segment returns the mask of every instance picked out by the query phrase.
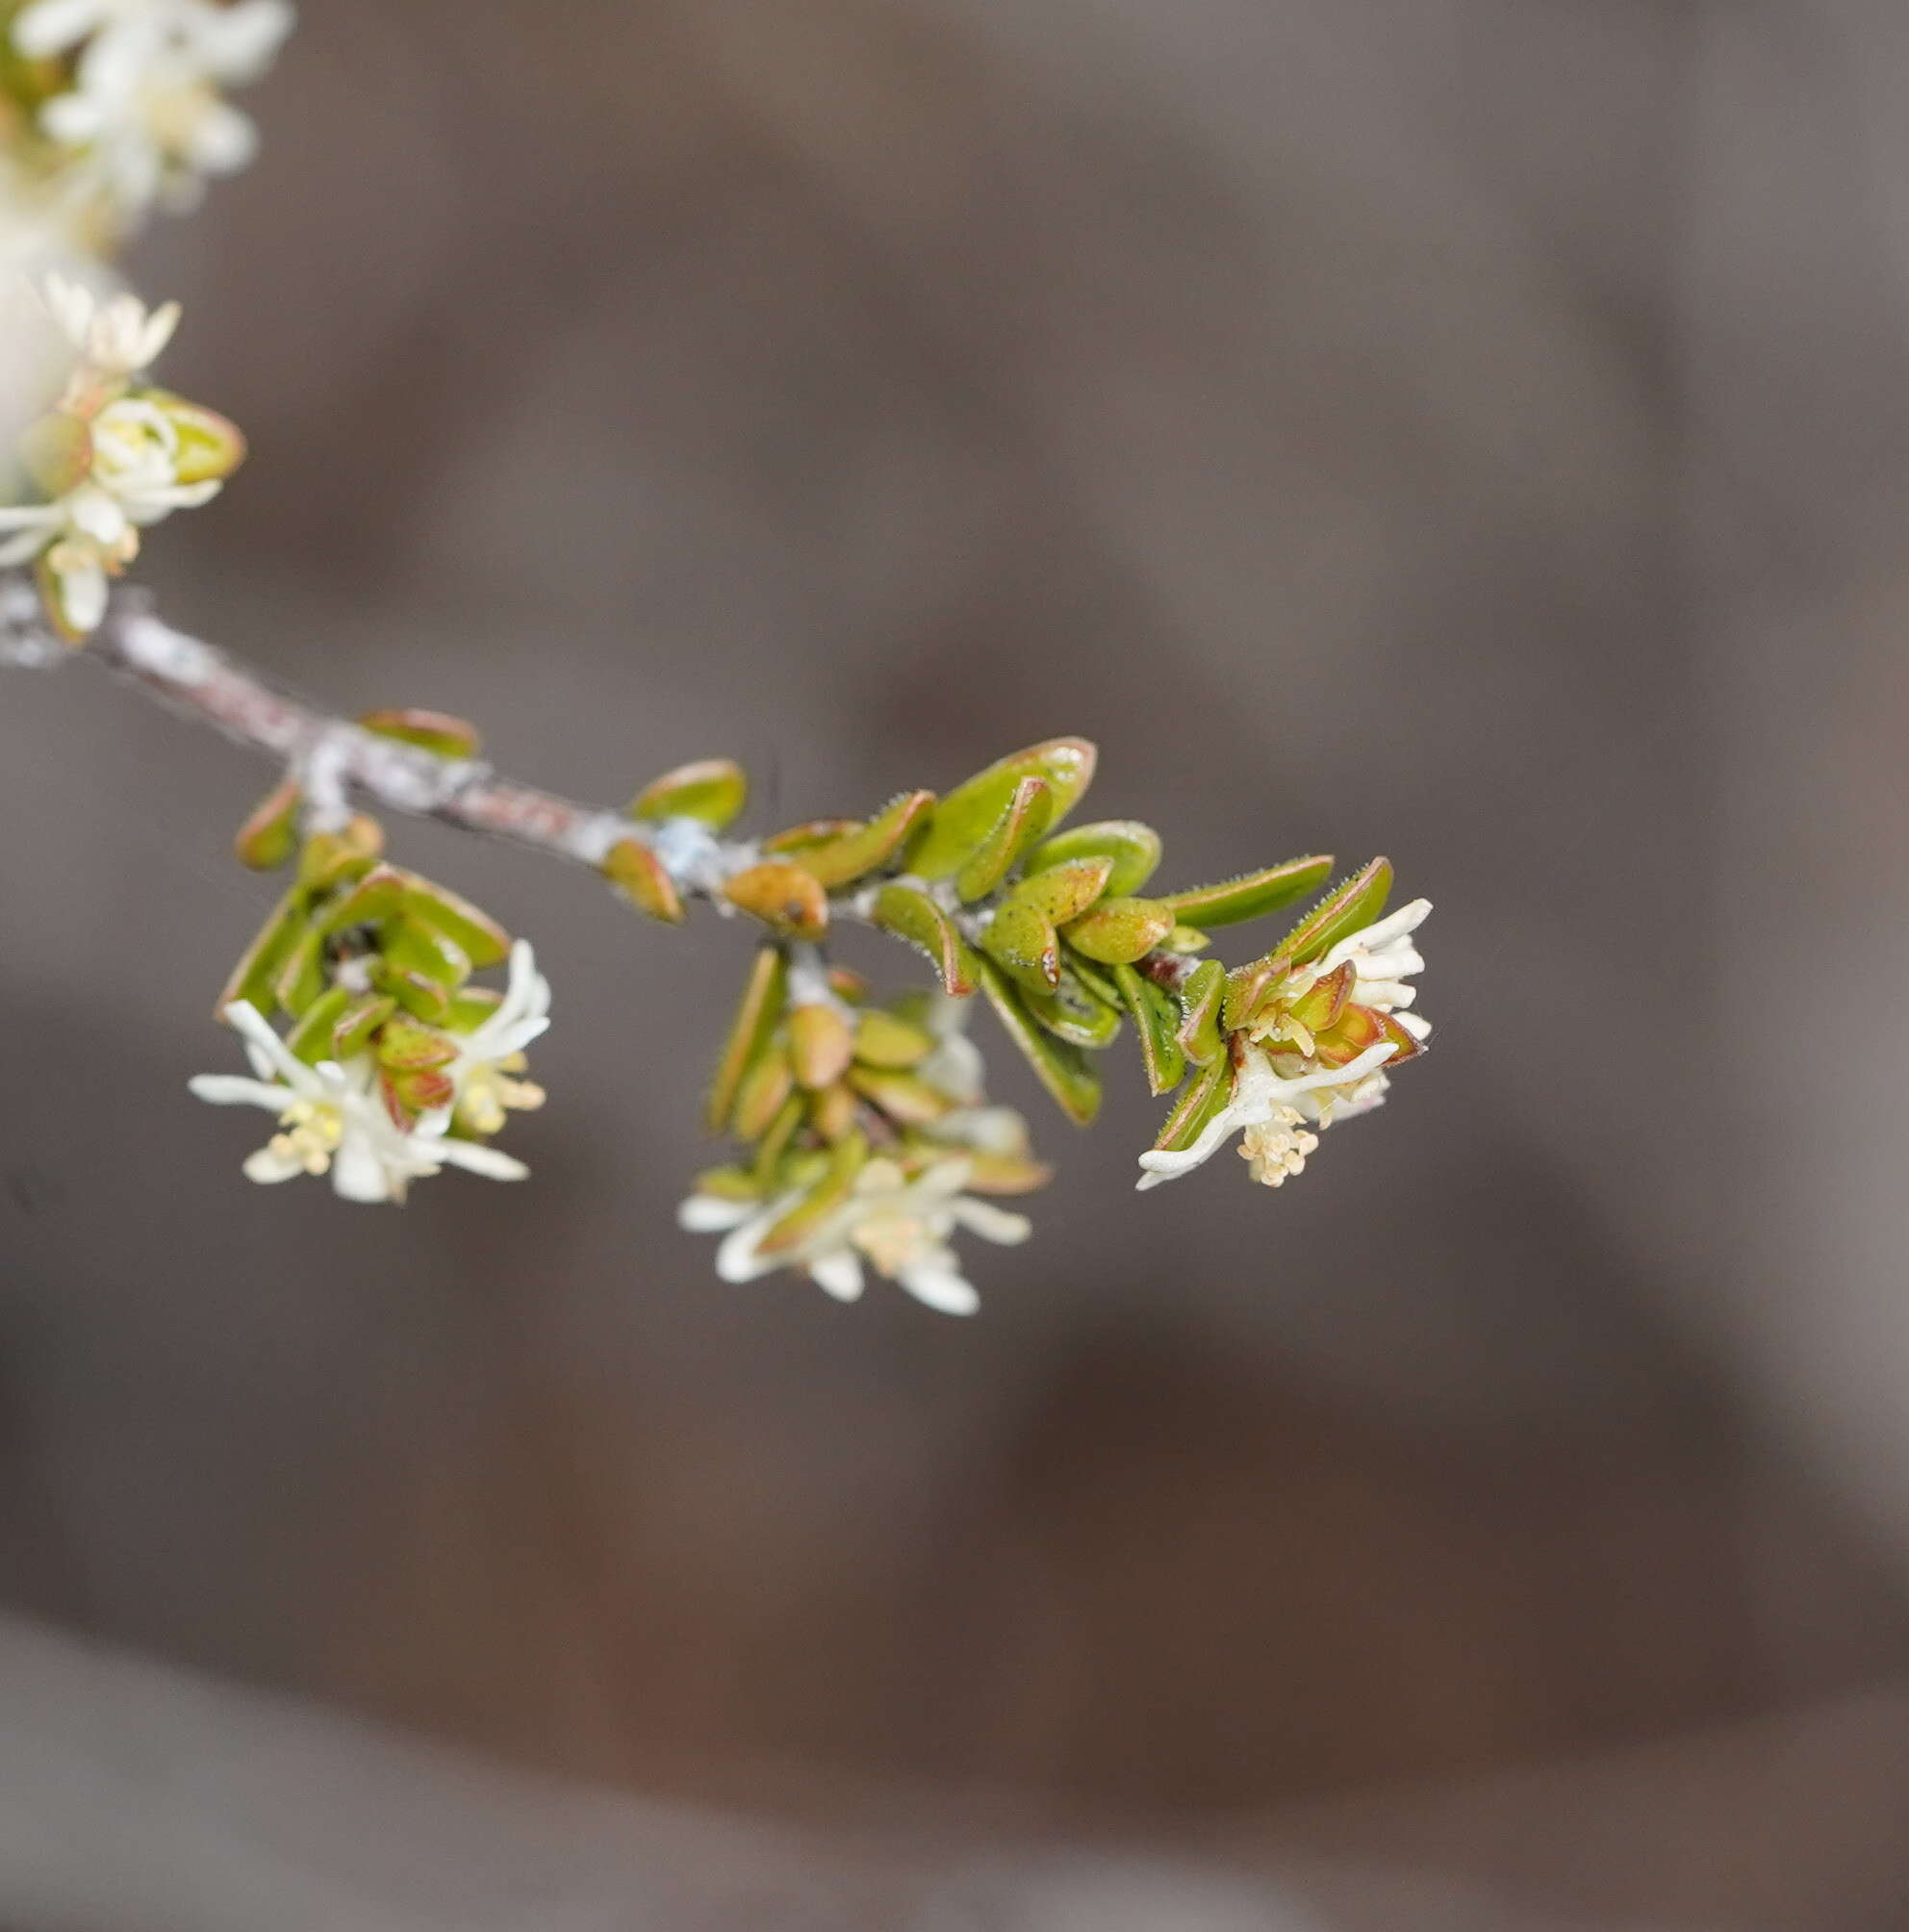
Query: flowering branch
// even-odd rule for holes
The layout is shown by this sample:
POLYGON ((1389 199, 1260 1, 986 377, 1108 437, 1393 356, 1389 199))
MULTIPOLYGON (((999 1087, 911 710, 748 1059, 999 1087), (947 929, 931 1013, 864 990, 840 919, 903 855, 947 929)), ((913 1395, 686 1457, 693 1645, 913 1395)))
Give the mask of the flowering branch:
POLYGON ((73 259, 103 251, 155 208, 188 206, 206 177, 243 164, 252 132, 222 90, 259 72, 291 24, 288 0, 0 0, 0 262, 48 256, 17 331, 0 299, 0 368, 22 410, 12 482, 0 499, 0 664, 45 667, 84 654, 170 709, 275 762, 281 776, 236 835, 242 863, 291 877, 216 1003, 251 1070, 193 1080, 200 1100, 269 1111, 276 1129, 242 1167, 259 1183, 323 1175, 345 1200, 398 1203, 414 1182, 453 1167, 503 1182, 524 1178, 524 1163, 490 1145, 515 1113, 543 1104, 524 1054, 549 1025, 550 991, 528 946, 462 896, 388 859, 376 811, 436 820, 588 867, 654 921, 680 924, 692 900, 754 924, 760 940, 709 1091, 705 1126, 734 1142, 734 1158, 701 1174, 679 1214, 684 1228, 718 1234, 717 1274, 736 1283, 789 1269, 845 1302, 862 1294, 867 1268, 947 1314, 979 1306, 952 1244, 957 1231, 1005 1244, 1026 1238, 1030 1223, 988 1198, 1027 1194, 1047 1181, 1019 1114, 986 1103, 982 1059, 963 1022, 978 994, 1065 1116, 1084 1127, 1098 1114, 1107 1050, 1131 1031, 1150 1092, 1178 1096, 1135 1184, 1146 1189, 1196 1168, 1237 1133, 1251 1178, 1275 1188, 1301 1172, 1325 1128, 1376 1106, 1430 1031, 1413 1008, 1422 899, 1387 912, 1392 868, 1377 858, 1323 897, 1273 948, 1231 971, 1208 953, 1213 930, 1264 916, 1325 886, 1334 861, 1311 854, 1209 885, 1152 891, 1163 841, 1136 819, 1065 826, 1095 776, 1095 747, 1062 736, 1007 755, 945 793, 904 792, 866 819, 819 819, 756 837, 730 836, 749 801, 742 768, 719 757, 666 772, 619 812, 502 777, 468 722, 425 709, 336 716, 165 622, 124 580, 151 525, 213 500, 245 455, 237 426, 151 379, 180 318, 176 304, 153 310, 73 259), (936 987, 881 1000, 825 952, 841 922, 880 929, 927 958, 936 987))

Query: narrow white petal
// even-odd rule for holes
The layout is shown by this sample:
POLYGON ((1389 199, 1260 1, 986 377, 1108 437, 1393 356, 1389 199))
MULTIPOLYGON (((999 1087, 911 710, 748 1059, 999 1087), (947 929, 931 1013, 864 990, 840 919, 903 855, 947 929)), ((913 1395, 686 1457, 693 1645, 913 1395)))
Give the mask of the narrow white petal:
POLYGON ((331 1175, 334 1190, 340 1198, 366 1204, 383 1203, 392 1199, 394 1191, 392 1179, 385 1164, 364 1139, 348 1133, 332 1158, 331 1175))
POLYGON ((851 1303, 860 1298, 864 1289, 864 1275, 859 1258, 849 1249, 836 1249, 814 1258, 809 1264, 810 1274, 823 1290, 840 1302, 851 1303))
POLYGON ((1029 1238, 1033 1225, 1027 1216, 998 1208, 990 1203, 971 1198, 963 1198, 952 1203, 953 1217, 964 1228, 989 1241, 1003 1245, 1017 1245, 1029 1238))
POLYGON ((257 1151, 242 1163, 242 1171, 246 1178, 260 1184, 274 1184, 296 1178, 306 1172, 303 1163, 294 1157, 280 1154, 268 1146, 257 1151))
POLYGON ((290 1088, 280 1084, 237 1076, 200 1075, 188 1080, 189 1090, 197 1098, 213 1105, 249 1105, 265 1107, 275 1112, 283 1112, 296 1098, 290 1088))
POLYGON ((527 1178, 530 1171, 524 1162, 496 1149, 475 1142, 447 1136, 432 1143, 432 1156, 447 1164, 498 1181, 516 1181, 527 1178))
POLYGON ((677 1210, 677 1224, 688 1232, 701 1233, 726 1233, 751 1218, 759 1210, 760 1203, 751 1201, 735 1201, 710 1195, 692 1195, 679 1204, 677 1210))
POLYGON ((975 1314, 980 1307, 980 1297, 970 1283, 952 1269, 918 1264, 903 1268, 898 1278, 903 1287, 925 1306, 949 1315, 965 1316, 975 1314))

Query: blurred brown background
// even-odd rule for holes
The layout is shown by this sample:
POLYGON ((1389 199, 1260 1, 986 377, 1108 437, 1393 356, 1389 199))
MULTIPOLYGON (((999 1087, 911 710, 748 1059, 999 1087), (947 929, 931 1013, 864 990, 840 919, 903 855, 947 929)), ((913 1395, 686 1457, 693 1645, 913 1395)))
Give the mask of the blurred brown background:
POLYGON ((1439 908, 1426 934, 1438 1052, 1277 1197, 1214 1170, 1143 1202, 1128 1186, 1155 1116, 1130 1066, 1091 1137, 1028 1109, 1063 1170, 1026 1249, 978 1257, 984 1317, 954 1325, 886 1294, 846 1310, 788 1281, 725 1288, 672 1209, 700 1154, 683 1134, 742 961, 733 931, 647 929, 576 875, 409 826, 400 847, 532 935, 559 994, 522 1192, 450 1178, 392 1215, 240 1180, 252 1124, 192 1106, 184 1080, 232 1056, 203 1010, 265 902, 222 848, 267 775, 77 668, 1 686, 0 1587, 14 1609, 150 1655, 573 1776, 845 1828, 1148 1834, 1284 1870, 1329 1922, 1417 1925, 1500 1886, 1597 1925, 1909 1924, 1900 1677, 1909 1672, 1903 851, 1909 530, 1909 14, 1879 0, 1748 5, 1483 0, 904 0, 904 4, 314 0, 277 75, 255 93, 263 160, 136 254, 140 284, 189 305, 167 376, 245 424, 254 460, 216 511, 168 525, 148 553, 169 615, 348 707, 419 701, 480 718, 506 767, 607 802, 689 755, 742 756, 765 824, 866 807, 1063 729, 1101 742, 1096 812, 1155 818, 1178 882, 1308 850, 1387 853, 1439 908), (1426 1868, 1426 1893, 1373 1908, 1345 1868, 1426 1868), (1589 1839, 1589 1762, 1629 1793, 1589 1839), (1851 1807, 1812 1823, 1798 1797, 1829 1786, 1851 1807))

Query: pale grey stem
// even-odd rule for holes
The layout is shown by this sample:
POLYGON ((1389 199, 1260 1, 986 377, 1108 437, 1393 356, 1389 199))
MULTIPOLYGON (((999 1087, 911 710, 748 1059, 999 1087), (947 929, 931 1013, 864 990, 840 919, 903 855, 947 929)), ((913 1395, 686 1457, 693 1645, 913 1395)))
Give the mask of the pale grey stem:
POLYGON ((307 826, 334 830, 348 818, 354 797, 402 814, 431 818, 598 869, 618 842, 635 839, 649 845, 684 893, 713 898, 724 878, 756 859, 752 844, 720 841, 702 826, 682 819, 652 826, 503 777, 482 759, 448 757, 380 735, 293 695, 216 648, 162 622, 139 595, 121 594, 82 651, 69 650, 47 631, 34 586, 18 577, 0 580, 0 663, 46 668, 78 655, 105 667, 176 712, 209 724, 233 742, 265 754, 293 774, 307 790, 307 826))

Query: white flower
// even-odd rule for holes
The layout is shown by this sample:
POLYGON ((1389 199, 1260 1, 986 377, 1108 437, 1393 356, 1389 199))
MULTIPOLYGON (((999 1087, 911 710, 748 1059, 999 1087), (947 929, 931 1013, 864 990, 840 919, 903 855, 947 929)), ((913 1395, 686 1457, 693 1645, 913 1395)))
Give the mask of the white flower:
POLYGON ((289 0, 242 0, 229 7, 207 0, 35 0, 13 23, 14 45, 32 56, 77 54, 72 89, 48 100, 39 113, 42 131, 56 143, 77 151, 75 185, 103 196, 123 224, 132 225, 156 202, 178 210, 194 205, 206 176, 231 173, 246 165, 258 145, 252 122, 221 97, 220 89, 252 80, 265 70, 293 21, 289 0))
POLYGON ((121 292, 102 298, 86 283, 49 272, 42 291, 45 307, 82 360, 82 376, 89 373, 109 379, 129 379, 143 372, 154 363, 171 339, 181 315, 180 304, 170 301, 152 313, 133 294, 121 292))
POLYGON ((1144 1172, 1136 1186, 1143 1191, 1181 1176, 1203 1163, 1238 1131, 1247 1134, 1242 1148, 1254 1179, 1274 1186, 1302 1169, 1305 1157, 1316 1145, 1316 1136, 1299 1131, 1303 1106, 1319 1107, 1311 1096, 1323 1090, 1359 1086, 1398 1050, 1392 1041, 1384 1041, 1362 1054, 1342 1068, 1331 1069, 1312 1065, 1306 1071, 1284 1077, 1265 1049, 1248 1044, 1241 1048, 1230 1100, 1187 1148, 1181 1151, 1149 1150, 1138 1157, 1144 1172))
POLYGON ((761 1239, 802 1198, 793 1193, 768 1203, 734 1201, 712 1195, 691 1196, 679 1209, 679 1223, 693 1232, 726 1233, 717 1255, 716 1271, 725 1282, 747 1283, 785 1266, 804 1270, 832 1297, 847 1303, 860 1298, 864 1285, 864 1260, 930 1309, 953 1315, 973 1314, 980 1300, 949 1242, 957 1226, 999 1244, 1019 1244, 1031 1232, 1028 1218, 961 1192, 970 1173, 966 1159, 937 1160, 911 1181, 898 1163, 881 1156, 865 1163, 848 1202, 822 1220, 799 1248, 763 1255, 761 1239))
POLYGON ((139 555, 140 528, 157 523, 176 509, 203 505, 223 487, 218 476, 181 481, 182 433, 172 411, 141 394, 111 394, 163 349, 179 318, 176 304, 150 314, 130 294, 100 301, 86 286, 55 276, 45 284, 45 305, 80 353, 61 414, 80 445, 79 480, 50 502, 0 508, 0 568, 18 566, 43 554, 64 623, 77 637, 92 631, 106 613, 110 582, 139 555))
POLYGON ((256 1078, 200 1075, 188 1083, 194 1096, 216 1105, 253 1105, 277 1114, 281 1131, 244 1162, 243 1173, 256 1182, 274 1183, 301 1175, 330 1175, 335 1192, 344 1199, 365 1203, 402 1202, 411 1181, 437 1174, 446 1163, 498 1180, 523 1179, 528 1170, 520 1162, 490 1148, 449 1137, 450 1108, 423 1116, 408 1131, 394 1119, 380 1095, 376 1067, 369 1055, 309 1066, 292 1054, 278 1034, 247 1002, 234 1002, 226 1018, 242 1035, 256 1078))
POLYGON ((1413 1004, 1417 990, 1405 982, 1410 975, 1423 970, 1425 963, 1410 937, 1433 909, 1430 902, 1420 898, 1335 944, 1311 972, 1313 982, 1351 961, 1356 979, 1348 996, 1351 1003, 1388 1012, 1407 1008, 1413 1004))
POLYGON ((543 1106, 546 1096, 541 1086, 520 1077, 524 1069, 523 1049, 548 1030, 550 990, 547 980, 537 971, 530 942, 520 939, 512 947, 507 986, 502 1002, 475 1030, 455 1037, 459 1056, 445 1069, 458 1093, 452 1111, 461 1126, 479 1135, 496 1134, 506 1124, 507 1109, 530 1110, 543 1106))

